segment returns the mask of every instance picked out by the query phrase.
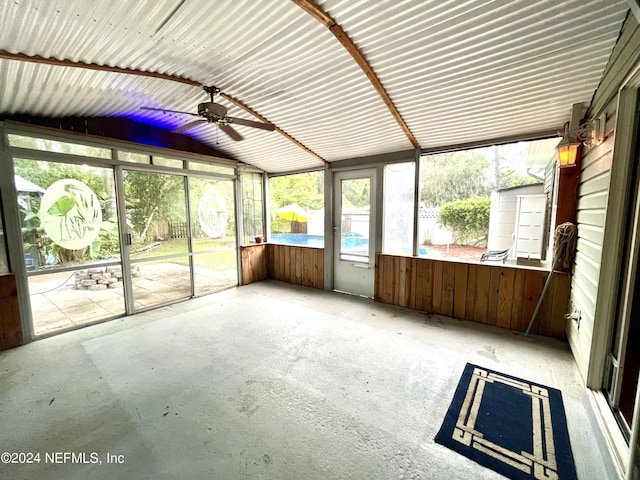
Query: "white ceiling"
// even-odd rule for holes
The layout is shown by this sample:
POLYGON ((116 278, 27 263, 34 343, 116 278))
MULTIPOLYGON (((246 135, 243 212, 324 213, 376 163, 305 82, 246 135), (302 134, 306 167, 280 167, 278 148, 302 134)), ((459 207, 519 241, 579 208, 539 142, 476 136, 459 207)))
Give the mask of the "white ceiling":
MULTIPOLYGON (((243 102, 326 160, 331 161, 411 149, 410 142, 358 65, 330 31, 290 0, 31 0, 0 1, 0 49, 10 52, 176 75, 220 88, 225 93, 243 102)), ((568 120, 572 103, 591 101, 626 16, 626 0, 325 0, 316 3, 340 25, 365 56, 423 149, 558 129, 568 120)), ((124 74, 0 59, 0 114, 27 114, 52 117, 75 116, 121 116, 174 129, 192 119, 186 116, 141 110, 141 106, 196 112, 196 104, 208 98, 201 89, 167 80, 124 74)), ((184 132, 230 156, 273 173, 321 167, 323 163, 278 133, 236 126, 246 139, 235 143, 209 124, 184 132)), ((232 116, 255 119, 224 99, 218 99, 232 116)))

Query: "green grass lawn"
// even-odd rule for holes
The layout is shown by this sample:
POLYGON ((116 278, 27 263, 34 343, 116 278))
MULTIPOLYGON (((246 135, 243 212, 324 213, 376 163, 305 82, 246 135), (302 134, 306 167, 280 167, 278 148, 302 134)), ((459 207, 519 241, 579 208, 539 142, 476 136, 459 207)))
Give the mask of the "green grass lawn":
MULTIPOLYGON (((193 240, 194 252, 194 260, 197 267, 221 271, 235 270, 237 268, 236 257, 235 239, 228 237, 223 239, 201 238, 197 238, 193 240), (208 250, 216 250, 205 253, 197 253, 208 250)), ((158 261, 166 263, 167 261, 182 265, 188 265, 187 248, 187 239, 174 239, 161 242, 159 246, 147 251, 137 253, 130 255, 133 261, 145 258, 149 258, 169 255, 184 254, 184 257, 158 261)))

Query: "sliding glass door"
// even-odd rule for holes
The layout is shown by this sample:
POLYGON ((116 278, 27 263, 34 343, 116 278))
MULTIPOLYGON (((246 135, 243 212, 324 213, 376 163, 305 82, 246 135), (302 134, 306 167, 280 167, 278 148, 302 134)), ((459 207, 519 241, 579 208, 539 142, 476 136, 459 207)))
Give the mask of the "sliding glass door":
MULTIPOLYGON (((46 138, 10 133, 6 136, 12 159, 17 207, 11 207, 10 217, 13 231, 20 229, 22 245, 9 253, 24 262, 28 295, 34 336, 41 336, 152 308, 238 285, 235 195, 236 170, 233 166, 215 165, 207 162, 159 156, 140 148, 125 150, 63 141, 50 136, 46 138)), ((0 268, 5 263, 0 256, 0 268)))
POLYGON ((42 335, 124 314, 125 310, 118 224, 113 167, 107 167, 61 163, 32 159, 14 158, 15 182, 22 235, 24 258, 27 274, 33 324, 35 335, 42 335))
POLYGON ((130 264, 134 310, 138 311, 192 296, 191 275, 189 252, 189 233, 187 219, 185 176, 145 171, 124 170, 122 175, 124 188, 130 264))
POLYGON ((189 182, 190 211, 192 230, 192 243, 194 275, 194 285, 195 295, 200 295, 225 288, 237 285, 237 254, 234 199, 234 186, 232 180, 190 177, 189 182))

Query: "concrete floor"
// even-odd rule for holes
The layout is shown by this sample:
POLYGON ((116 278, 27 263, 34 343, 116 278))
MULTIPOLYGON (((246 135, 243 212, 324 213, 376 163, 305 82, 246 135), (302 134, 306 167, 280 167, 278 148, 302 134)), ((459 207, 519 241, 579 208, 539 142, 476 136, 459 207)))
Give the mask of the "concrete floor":
POLYGON ((469 362, 562 389, 579 479, 615 479, 613 465, 599 442, 585 392, 566 343, 539 337, 527 338, 509 331, 379 304, 369 300, 266 281, 53 337, 0 354, 0 451, 40 453, 40 463, 25 465, 0 465, 1 479, 278 479, 497 479, 505 478, 433 442, 465 364, 469 362), (51 459, 51 452, 86 453, 86 461, 99 460, 103 464, 62 463, 64 455, 51 459), (116 455, 119 463, 107 463, 107 455, 116 455))

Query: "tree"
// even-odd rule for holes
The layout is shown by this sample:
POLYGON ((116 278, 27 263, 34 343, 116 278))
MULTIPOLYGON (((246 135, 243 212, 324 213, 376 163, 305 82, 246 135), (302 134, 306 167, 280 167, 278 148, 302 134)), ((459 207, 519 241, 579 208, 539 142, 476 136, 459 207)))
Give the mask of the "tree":
POLYGON ((276 209, 283 206, 295 203, 304 208, 313 210, 317 210, 323 207, 324 203, 324 190, 323 185, 324 179, 323 172, 311 172, 307 173, 281 176, 271 178, 270 183, 270 192, 271 208, 276 209))
POLYGON ((186 215, 184 185, 184 177, 177 175, 173 175, 134 171, 127 171, 125 178, 125 194, 127 201, 127 208, 128 218, 137 234, 143 237, 148 225, 154 220, 161 220, 169 222, 186 222, 186 215))
POLYGON ((421 200, 429 207, 438 207, 455 200, 488 195, 491 190, 491 185, 486 175, 486 171, 490 164, 489 160, 483 155, 473 150, 461 151, 429 155, 423 158, 421 165, 421 175, 422 189, 421 200))
POLYGON ((521 143, 493 146, 493 167, 494 185, 495 189, 506 188, 535 183, 537 180, 528 175, 523 175, 524 166, 527 158, 527 144, 521 143))
POLYGON ((371 201, 370 194, 370 179, 366 178, 362 178, 343 181, 342 185, 343 207, 363 207, 369 205, 371 201))

